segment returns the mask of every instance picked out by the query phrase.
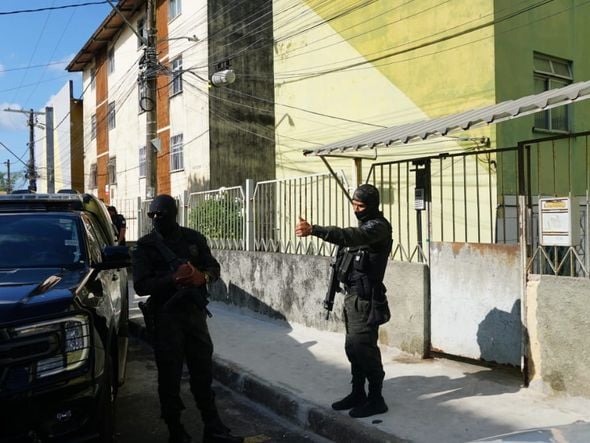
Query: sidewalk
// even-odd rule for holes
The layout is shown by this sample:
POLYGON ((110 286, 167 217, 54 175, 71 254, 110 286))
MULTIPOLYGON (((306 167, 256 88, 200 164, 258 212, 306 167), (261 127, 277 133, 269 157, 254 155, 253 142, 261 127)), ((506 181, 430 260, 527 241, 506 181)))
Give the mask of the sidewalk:
MULTIPOLYGON (((522 429, 567 424, 579 420, 590 421, 590 399, 550 396, 520 386, 520 378, 510 373, 444 359, 422 360, 407 356, 392 348, 382 348, 382 358, 386 374, 383 394, 389 407, 389 412, 364 419, 352 419, 344 412, 331 411, 330 404, 350 392, 349 364, 344 353, 344 335, 337 333, 321 331, 299 325, 276 321, 214 301, 209 306, 213 316, 208 322, 215 347, 214 362, 216 379, 279 414, 331 440, 339 442, 388 442, 443 443, 464 442, 522 429)), ((143 319, 136 309, 131 314, 132 332, 142 334, 143 319)))

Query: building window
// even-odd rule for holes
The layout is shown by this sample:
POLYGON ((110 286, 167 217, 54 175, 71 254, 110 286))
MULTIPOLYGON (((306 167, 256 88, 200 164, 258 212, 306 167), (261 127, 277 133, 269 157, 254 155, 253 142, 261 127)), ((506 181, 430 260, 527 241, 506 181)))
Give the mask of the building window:
POLYGON ((109 74, 114 73, 115 69, 115 54, 114 47, 111 47, 108 51, 108 72, 109 74))
POLYGON ((108 161, 107 168, 107 172, 108 184, 113 185, 117 183, 116 166, 116 157, 110 157, 108 161))
MULTIPOLYGON (((540 93, 549 90, 566 86, 573 82, 572 65, 571 61, 550 57, 542 54, 534 53, 534 85, 535 93, 540 93)), ((535 113, 534 129, 538 129, 561 132, 566 132, 570 130, 570 106, 559 106, 543 112, 535 113)))
POLYGON ((108 129, 110 130, 115 128, 116 126, 115 102, 110 102, 108 105, 108 129))
POLYGON ((139 149, 139 178, 147 176, 146 171, 146 150, 145 146, 141 146, 139 149))
POLYGON ((169 20, 171 20, 176 17, 181 13, 181 0, 169 0, 169 20))
POLYGON ((182 76, 182 57, 180 56, 175 58, 172 62, 171 68, 173 77, 171 85, 170 94, 172 96, 181 93, 183 89, 182 76))
POLYGON ((91 117, 91 140, 94 140, 96 137, 97 124, 96 119, 96 114, 93 114, 91 117))
POLYGON ((171 137, 170 142, 170 170, 173 171, 181 170, 184 168, 183 157, 183 134, 179 134, 171 137))
POLYGON ((97 165, 94 163, 90 165, 90 171, 89 176, 88 185, 90 189, 94 189, 97 188, 97 165))
POLYGON ((143 46, 145 41, 147 41, 147 33, 145 19, 143 17, 138 20, 137 25, 137 31, 139 35, 143 37, 144 40, 140 39, 138 35, 137 46, 139 49, 143 46))
POLYGON ((95 68, 91 68, 90 73, 90 84, 91 90, 93 90, 95 89, 96 81, 96 70, 95 68))

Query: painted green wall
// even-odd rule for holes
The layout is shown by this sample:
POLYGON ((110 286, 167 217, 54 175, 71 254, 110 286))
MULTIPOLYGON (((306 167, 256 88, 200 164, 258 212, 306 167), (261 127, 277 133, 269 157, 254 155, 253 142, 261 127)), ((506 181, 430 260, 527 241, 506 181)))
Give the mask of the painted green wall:
MULTIPOLYGON (((532 0, 517 3, 512 0, 496 0, 494 4, 496 18, 499 22, 496 27, 495 46, 496 98, 498 102, 534 94, 533 71, 533 56, 534 52, 572 61, 574 82, 590 80, 590 60, 587 53, 587 43, 590 39, 590 3, 580 0, 555 0, 551 2, 532 0), (528 8, 528 10, 504 21, 499 21, 504 17, 528 8)), ((585 193, 586 180, 582 180, 588 167, 585 137, 573 142, 555 142, 533 145, 532 154, 533 167, 531 173, 534 193, 549 194, 567 194, 571 183, 575 194, 585 193), (556 158, 556 167, 553 171, 553 158, 556 158), (535 164, 540 157, 540 164, 537 168, 535 164), (541 155, 537 155, 537 149, 541 149, 541 155)), ((557 134, 533 130, 534 116, 530 115, 497 125, 497 146, 502 147, 516 146, 519 141, 544 138, 557 134)), ((572 118, 571 132, 586 131, 590 115, 590 103, 584 101, 571 106, 572 118)), ((504 158, 504 165, 501 158, 499 164, 509 177, 515 170, 512 159, 504 158)), ((506 193, 516 193, 515 189, 506 189, 506 193)), ((506 179, 506 183, 515 181, 506 179)))

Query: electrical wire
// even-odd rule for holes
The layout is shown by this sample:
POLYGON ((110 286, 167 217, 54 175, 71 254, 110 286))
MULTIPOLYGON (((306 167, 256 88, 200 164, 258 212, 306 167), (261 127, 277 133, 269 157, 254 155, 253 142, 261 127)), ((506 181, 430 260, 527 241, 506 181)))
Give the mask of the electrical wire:
POLYGON ((97 1, 95 2, 90 2, 74 4, 58 6, 47 7, 32 9, 28 9, 8 11, 0 12, 0 16, 7 15, 13 15, 27 13, 33 13, 47 11, 60 10, 72 8, 82 7, 96 5, 107 4, 107 1, 97 1))

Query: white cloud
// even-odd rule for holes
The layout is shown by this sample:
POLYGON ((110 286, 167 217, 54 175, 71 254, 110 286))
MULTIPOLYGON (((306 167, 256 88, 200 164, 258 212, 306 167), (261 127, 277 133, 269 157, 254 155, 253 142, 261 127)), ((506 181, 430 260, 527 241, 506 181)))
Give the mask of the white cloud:
POLYGON ((13 131, 20 131, 26 129, 27 119, 27 114, 18 113, 5 111, 6 108, 15 109, 21 109, 21 106, 17 104, 4 103, 0 103, 0 129, 8 130, 13 131))
POLYGON ((0 64, 0 75, 1 77, 4 73, 4 65, 0 64))

